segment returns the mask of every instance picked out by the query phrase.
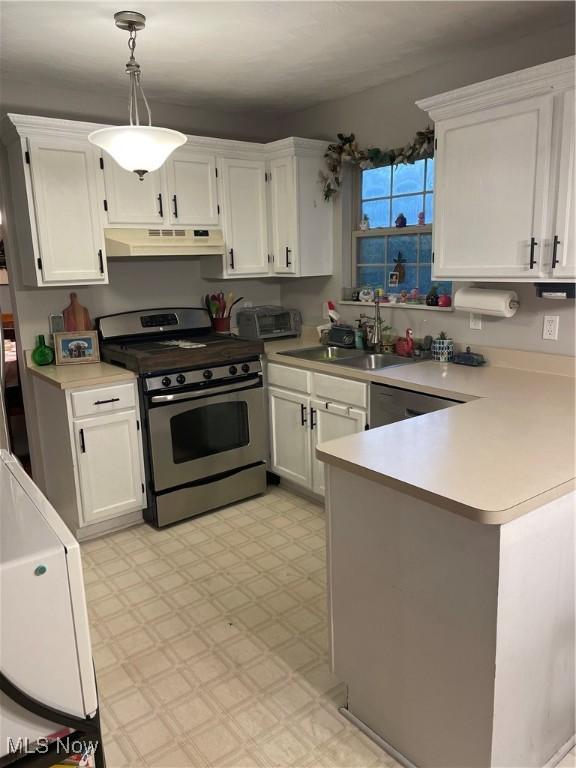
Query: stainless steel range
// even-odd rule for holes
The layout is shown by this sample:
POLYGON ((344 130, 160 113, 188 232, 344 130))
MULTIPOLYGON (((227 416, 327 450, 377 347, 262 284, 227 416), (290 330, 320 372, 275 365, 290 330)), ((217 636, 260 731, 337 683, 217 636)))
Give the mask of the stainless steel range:
POLYGON ((264 394, 260 356, 263 351, 263 342, 213 334, 207 310, 201 308, 170 308, 138 311, 100 317, 97 321, 101 342, 102 359, 138 373, 146 464, 148 505, 144 518, 155 526, 161 527, 265 491, 267 443, 264 394))

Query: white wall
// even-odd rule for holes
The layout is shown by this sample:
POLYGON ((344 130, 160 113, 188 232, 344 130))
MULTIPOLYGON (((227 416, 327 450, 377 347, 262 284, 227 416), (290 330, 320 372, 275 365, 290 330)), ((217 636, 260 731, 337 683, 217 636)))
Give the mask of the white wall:
POLYGON ((192 259, 138 260, 128 261, 109 260, 108 265, 110 283, 106 286, 31 289, 17 288, 16 295, 21 339, 24 348, 31 348, 38 333, 47 333, 49 312, 61 312, 69 303, 69 292, 77 292, 80 303, 87 307, 92 318, 99 315, 145 308, 180 306, 199 306, 203 294, 220 290, 226 292, 233 291, 236 297, 242 296, 256 304, 270 303, 281 304, 279 281, 247 280, 207 281, 200 276, 200 257, 192 259))
MULTIPOLYGON (((363 92, 336 100, 328 101, 290 115, 282 122, 282 129, 289 134, 313 138, 335 139, 337 132, 355 133, 361 145, 386 147, 402 145, 428 122, 427 116, 414 104, 416 100, 455 88, 573 54, 574 50, 574 31, 567 26, 541 32, 537 37, 523 38, 476 53, 363 92)), ((535 289, 530 285, 514 286, 520 295, 521 307, 513 319, 485 318, 482 331, 470 331, 468 313, 438 313, 399 309, 383 311, 384 318, 401 334, 409 326, 419 336, 444 330, 462 343, 506 347, 569 355, 575 354, 575 303, 535 299, 535 289), (560 318, 559 341, 542 341, 543 314, 558 314, 560 318)), ((341 297, 342 286, 352 285, 350 258, 351 197, 349 188, 344 190, 336 201, 335 240, 341 247, 336 249, 337 267, 334 276, 326 278, 310 278, 281 285, 283 304, 302 310, 305 323, 314 324, 321 322, 321 302, 329 298, 338 301, 341 297)), ((343 319, 350 322, 363 310, 355 307, 340 307, 343 319)))
MULTIPOLYGON (((35 84, 0 78, 0 114, 8 112, 107 123, 126 123, 128 114, 127 91, 125 99, 102 91, 89 91, 35 84)), ((274 134, 276 123, 273 118, 265 113, 255 115, 254 111, 238 111, 214 110, 151 102, 152 113, 155 124, 192 134, 244 140, 267 140, 274 134)))

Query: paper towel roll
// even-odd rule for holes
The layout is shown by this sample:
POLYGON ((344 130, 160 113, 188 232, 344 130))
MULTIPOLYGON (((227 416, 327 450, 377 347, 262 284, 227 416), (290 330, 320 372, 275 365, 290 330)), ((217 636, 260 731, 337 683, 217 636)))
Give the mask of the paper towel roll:
POLYGON ((472 313, 500 317, 512 317, 516 312, 519 305, 517 293, 513 291, 497 290, 471 287, 469 288, 461 288, 456 291, 454 298, 454 309, 466 311, 472 313))

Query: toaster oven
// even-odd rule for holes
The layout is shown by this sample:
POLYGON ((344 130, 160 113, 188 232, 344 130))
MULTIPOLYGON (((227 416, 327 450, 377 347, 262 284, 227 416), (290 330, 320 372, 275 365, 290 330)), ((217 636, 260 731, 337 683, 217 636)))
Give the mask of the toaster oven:
POLYGON ((244 338, 259 339, 272 339, 281 337, 300 336, 302 322, 301 313, 297 310, 285 309, 278 306, 257 306, 239 310, 236 315, 239 336, 244 338))

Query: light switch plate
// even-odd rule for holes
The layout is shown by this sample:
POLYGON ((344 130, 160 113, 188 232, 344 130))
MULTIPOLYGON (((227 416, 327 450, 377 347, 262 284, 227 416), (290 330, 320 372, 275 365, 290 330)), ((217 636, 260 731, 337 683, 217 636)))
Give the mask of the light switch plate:
POLYGON ((559 316, 544 316, 543 327, 543 331, 542 338, 545 340, 558 340, 559 320, 559 316))

